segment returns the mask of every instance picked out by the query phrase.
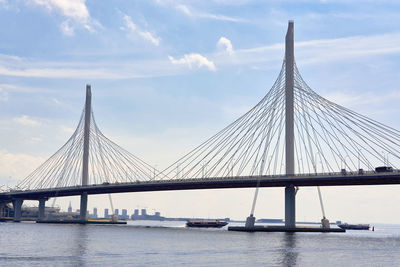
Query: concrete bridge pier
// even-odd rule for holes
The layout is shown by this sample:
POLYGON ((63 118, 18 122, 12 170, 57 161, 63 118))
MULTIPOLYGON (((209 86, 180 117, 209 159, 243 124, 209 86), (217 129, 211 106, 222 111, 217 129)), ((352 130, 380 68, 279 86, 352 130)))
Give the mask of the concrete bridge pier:
POLYGON ((39 199, 39 207, 38 205, 39 209, 38 218, 40 220, 44 220, 45 218, 45 202, 48 200, 46 199, 39 199))
POLYGON ((24 200, 22 199, 15 199, 13 200, 12 200, 14 211, 14 217, 13 221, 16 222, 20 222, 22 213, 22 205, 24 200))
POLYGON ((6 217, 5 210, 6 203, 4 202, 0 202, 0 217, 6 217))
POLYGON ((88 196, 87 192, 85 192, 81 194, 80 209, 80 220, 82 221, 86 221, 87 219, 87 206, 88 196))
POLYGON ((296 227, 295 222, 295 212, 296 214, 295 206, 295 202, 296 190, 294 186, 295 185, 287 185, 285 188, 285 226, 289 228, 293 228, 296 227))

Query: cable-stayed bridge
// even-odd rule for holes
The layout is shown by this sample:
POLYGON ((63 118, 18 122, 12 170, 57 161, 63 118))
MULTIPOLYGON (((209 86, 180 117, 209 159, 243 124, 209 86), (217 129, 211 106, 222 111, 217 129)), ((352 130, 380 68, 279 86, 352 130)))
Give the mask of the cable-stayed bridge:
POLYGON ((15 210, 15 220, 19 220, 21 213, 21 206, 24 200, 39 200, 40 219, 44 217, 45 201, 53 197, 81 195, 81 221, 86 220, 88 195, 93 194, 152 191, 203 189, 263 187, 285 187, 285 226, 295 227, 295 198, 298 187, 305 186, 330 186, 400 184, 400 131, 394 129, 325 99, 312 90, 302 78, 294 60, 294 24, 290 21, 286 38, 285 58, 279 75, 272 87, 264 98, 245 114, 162 171, 156 169, 119 146, 103 135, 96 124, 91 105, 91 88, 87 85, 85 106, 77 128, 69 140, 54 154, 13 189, 0 193, 0 202, 12 202, 15 210), (374 168, 382 166, 378 173, 374 168))

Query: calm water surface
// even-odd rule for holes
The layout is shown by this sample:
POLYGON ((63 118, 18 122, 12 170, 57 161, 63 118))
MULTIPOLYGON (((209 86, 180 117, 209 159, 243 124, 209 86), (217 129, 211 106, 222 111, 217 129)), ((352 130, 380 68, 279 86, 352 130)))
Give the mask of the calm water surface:
POLYGON ((349 231, 345 233, 252 233, 230 232, 225 229, 188 229, 184 227, 185 222, 163 222, 137 221, 124 225, 59 225, 28 223, 0 223, 0 266, 7 266, 134 266, 158 265, 165 266, 182 266, 186 265, 199 266, 400 266, 400 225, 375 225, 375 231, 349 231))

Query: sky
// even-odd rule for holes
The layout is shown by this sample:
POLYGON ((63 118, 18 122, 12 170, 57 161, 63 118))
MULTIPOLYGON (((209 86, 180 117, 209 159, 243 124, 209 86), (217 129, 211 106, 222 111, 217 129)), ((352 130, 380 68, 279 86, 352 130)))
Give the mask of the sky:
MULTIPOLYGON (((295 54, 297 66, 304 79, 313 90, 330 100, 400 130, 399 106, 400 94, 400 4, 396 1, 315 1, 311 0, 287 1, 216 0, 210 1, 163 1, 159 0, 139 1, 49 0, 0 0, 0 171, 0 185, 14 186, 55 152, 68 140, 77 125, 83 108, 86 84, 92 84, 93 109, 97 124, 107 137, 153 166, 163 169, 243 114, 258 102, 270 89, 279 73, 284 55, 284 41, 288 20, 295 20, 295 54)), ((126 208, 130 214, 136 208, 147 208, 150 213, 156 210, 167 216, 224 217, 243 219, 249 215, 254 189, 229 189, 114 194, 113 199, 115 208, 126 208)), ((395 203, 400 201, 400 186, 365 186, 361 187, 323 187, 322 191, 328 219, 358 222, 400 223, 400 214, 395 203)), ((260 189, 255 216, 259 218, 284 218, 284 189, 260 189)), ((320 220, 321 216, 316 188, 300 188, 297 198, 297 220, 320 220)), ((96 206, 101 211, 110 206, 108 196, 89 196, 89 210, 96 206)), ((79 207, 79 198, 58 198, 55 204, 66 210, 70 200, 75 210, 79 207)), ((38 205, 27 201, 26 205, 38 205)))

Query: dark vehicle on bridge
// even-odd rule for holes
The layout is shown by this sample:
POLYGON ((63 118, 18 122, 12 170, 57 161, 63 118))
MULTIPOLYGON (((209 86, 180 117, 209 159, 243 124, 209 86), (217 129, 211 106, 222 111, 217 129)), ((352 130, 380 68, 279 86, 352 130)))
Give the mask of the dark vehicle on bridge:
POLYGON ((377 167, 375 168, 375 172, 379 173, 386 172, 393 172, 393 168, 388 166, 380 166, 382 167, 377 167))

